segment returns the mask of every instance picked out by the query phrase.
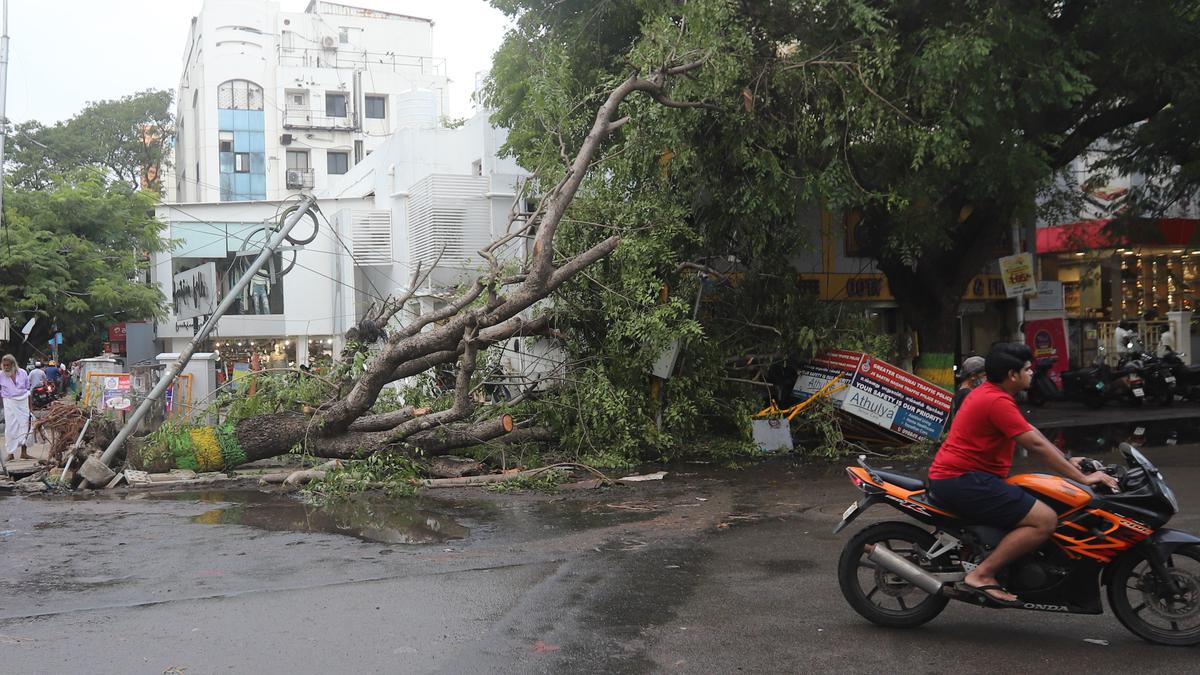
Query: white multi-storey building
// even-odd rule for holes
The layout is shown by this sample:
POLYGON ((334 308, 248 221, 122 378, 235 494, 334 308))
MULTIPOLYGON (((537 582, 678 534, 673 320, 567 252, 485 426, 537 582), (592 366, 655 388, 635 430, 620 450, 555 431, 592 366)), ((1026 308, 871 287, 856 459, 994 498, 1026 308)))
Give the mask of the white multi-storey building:
POLYGON ((447 87, 444 60, 432 56, 432 20, 314 0, 303 13, 280 12, 279 3, 268 0, 206 0, 200 14, 192 19, 177 96, 177 133, 167 195, 179 203, 283 199, 302 190, 323 189, 332 177, 346 173, 399 129, 405 126, 429 126, 446 114, 447 87))
MULTIPOLYGON (((235 371, 284 364, 317 363, 340 352, 346 331, 387 297, 405 293, 417 266, 431 273, 402 317, 437 306, 448 287, 467 279, 483 264, 476 252, 504 233, 527 173, 512 160, 497 156, 507 133, 490 125, 484 112, 451 129, 441 124, 446 82, 441 61, 430 56, 431 21, 314 0, 303 14, 279 13, 277 3, 260 0, 206 0, 202 14, 193 21, 180 88, 174 183, 167 183, 167 196, 176 200, 156 208, 174 250, 156 255, 152 275, 170 301, 168 316, 155 327, 159 350, 179 352, 259 250, 282 213, 300 192, 316 195, 320 214, 302 222, 294 233, 302 245, 288 247, 245 288, 200 350, 219 352, 221 363, 235 371)), ((525 346, 512 370, 543 357, 547 350, 525 346)), ((517 238, 501 254, 520 258, 526 241, 517 238)))
MULTIPOLYGON (((248 353, 266 350, 282 360, 305 363, 340 351, 344 332, 384 298, 404 293, 418 264, 432 273, 417 292, 411 312, 428 311, 446 287, 464 281, 484 265, 477 252, 505 232, 526 173, 513 160, 496 156, 506 133, 487 124, 487 115, 482 112, 454 130, 432 125, 400 129, 367 159, 316 194, 321 215, 298 226, 297 239, 308 240, 315 224, 317 235, 299 248, 279 254, 273 266, 253 281, 221 321, 205 349, 220 351, 241 364, 248 353)), ((168 319, 158 324, 157 334, 163 351, 180 351, 206 312, 194 310, 204 297, 186 298, 196 288, 195 275, 212 263, 204 284, 210 305, 233 284, 249 255, 255 254, 282 210, 295 201, 258 200, 250 202, 170 203, 157 206, 157 216, 164 224, 164 236, 177 243, 173 251, 156 255, 153 276, 171 301, 168 319)), ((501 255, 521 257, 525 240, 517 239, 501 255)))

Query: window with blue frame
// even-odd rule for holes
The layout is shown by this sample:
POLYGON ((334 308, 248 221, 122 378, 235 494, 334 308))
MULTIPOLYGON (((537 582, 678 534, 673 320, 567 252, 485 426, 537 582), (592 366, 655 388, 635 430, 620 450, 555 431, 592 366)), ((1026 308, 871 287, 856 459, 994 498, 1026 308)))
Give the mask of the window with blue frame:
POLYGON ((264 96, 261 86, 246 80, 229 80, 218 87, 219 163, 221 201, 245 201, 266 199, 265 140, 264 96))

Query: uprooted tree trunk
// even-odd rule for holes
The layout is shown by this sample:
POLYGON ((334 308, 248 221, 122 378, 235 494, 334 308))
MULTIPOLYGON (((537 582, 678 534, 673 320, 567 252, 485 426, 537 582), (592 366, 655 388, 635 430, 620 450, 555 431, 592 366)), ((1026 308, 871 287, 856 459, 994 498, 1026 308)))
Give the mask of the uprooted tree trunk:
MULTIPOLYGON (((682 108, 701 107, 701 103, 673 101, 666 90, 670 79, 701 67, 703 59, 683 64, 665 66, 646 78, 635 73, 610 92, 564 178, 541 198, 537 211, 525 218, 515 211, 510 217, 508 233, 479 252, 491 269, 442 309, 420 316, 390 333, 384 346, 345 395, 325 403, 311 416, 298 413, 280 413, 244 419, 234 427, 192 434, 193 457, 186 458, 202 470, 213 470, 286 453, 299 444, 315 457, 360 458, 381 451, 420 451, 427 455, 447 454, 455 448, 494 440, 545 440, 546 431, 534 428, 514 428, 514 421, 506 416, 467 423, 478 412, 470 390, 480 352, 491 345, 513 337, 548 333, 546 317, 531 319, 521 315, 583 269, 615 250, 621 238, 613 235, 560 264, 555 263, 555 233, 605 140, 631 120, 617 113, 622 102, 637 91, 645 93, 664 106, 682 108), (417 417, 411 410, 368 416, 384 385, 457 361, 454 404, 447 410, 417 417), (519 274, 508 276, 501 269, 498 252, 517 237, 534 236, 532 251, 519 274)), ((370 320, 372 328, 385 326, 413 295, 389 300, 370 320)), ((137 450, 130 455, 133 464, 180 464, 161 449, 152 459, 137 450)), ((410 288, 418 288, 422 281, 419 267, 410 288)))

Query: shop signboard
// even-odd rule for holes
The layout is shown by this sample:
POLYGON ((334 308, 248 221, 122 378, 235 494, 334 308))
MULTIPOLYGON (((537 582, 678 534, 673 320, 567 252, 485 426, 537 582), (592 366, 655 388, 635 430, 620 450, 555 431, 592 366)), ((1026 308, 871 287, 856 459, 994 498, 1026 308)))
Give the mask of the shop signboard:
MULTIPOLYGON (((825 300, 858 301, 891 301, 895 299, 885 276, 877 273, 816 273, 814 274, 799 274, 796 278, 796 288, 799 293, 825 300)), ((977 275, 968 284, 963 296, 963 300, 1003 300, 1007 298, 1004 282, 1000 275, 977 275)))
POLYGON ((1054 383, 1061 388, 1062 384, 1061 374, 1069 369, 1069 354, 1066 333, 1065 318, 1031 320, 1024 323, 1025 340, 1033 352, 1035 362, 1048 358, 1056 358, 1055 362, 1051 367, 1049 374, 1054 383))
POLYGON ((847 387, 829 396, 835 404, 846 412, 913 440, 937 439, 945 426, 953 400, 951 393, 940 387, 886 362, 865 354, 842 350, 833 350, 814 359, 801 368, 793 393, 802 398, 810 397, 840 374, 847 387))
POLYGON ((1034 294, 1038 291, 1033 272, 1033 259, 1031 253, 1021 253, 999 258, 999 265, 1007 297, 1012 298, 1022 297, 1027 294, 1034 294))
POLYGON ((172 295, 173 309, 177 321, 212 314, 216 308, 218 296, 217 276, 215 263, 211 262, 174 274, 172 295))
POLYGON ((1029 300, 1028 309, 1038 311, 1064 311, 1063 283, 1059 281, 1040 281, 1037 285, 1037 296, 1029 300))
POLYGON ((102 390, 101 407, 105 410, 128 411, 132 409, 132 387, 131 374, 108 374, 101 377, 102 390))

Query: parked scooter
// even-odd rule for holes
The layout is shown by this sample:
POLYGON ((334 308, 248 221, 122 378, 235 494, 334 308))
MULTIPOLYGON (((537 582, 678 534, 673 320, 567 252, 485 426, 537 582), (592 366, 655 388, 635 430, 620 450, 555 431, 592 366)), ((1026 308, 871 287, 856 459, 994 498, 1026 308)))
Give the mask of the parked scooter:
POLYGON ((1200 400, 1200 364, 1185 364, 1182 358, 1183 354, 1168 349, 1166 354, 1160 360, 1169 367, 1172 374, 1176 379, 1176 393, 1188 400, 1200 400))
POLYGON ((1053 381, 1050 372, 1059 357, 1054 356, 1038 360, 1031 384, 1027 392, 1028 402, 1032 405, 1040 407, 1049 401, 1078 401, 1091 408, 1100 408, 1105 402, 1104 392, 1107 378, 1103 376, 1102 364, 1061 373, 1062 389, 1053 381))
POLYGON ((1130 363, 1116 369, 1108 367, 1102 349, 1092 366, 1061 373, 1062 386, 1061 390, 1051 379, 1050 370, 1059 357, 1050 357, 1039 360, 1027 395, 1030 403, 1038 407, 1049 401, 1078 401, 1093 409, 1099 408, 1109 401, 1120 401, 1135 405, 1139 405, 1146 394, 1143 380, 1139 372, 1140 364, 1130 363))
POLYGON ((1144 352, 1137 354, 1132 354, 1125 358, 1121 365, 1132 372, 1136 372, 1142 379, 1144 383, 1145 399, 1162 406, 1169 406, 1173 404, 1177 389, 1177 378, 1169 364, 1150 353, 1144 352))

